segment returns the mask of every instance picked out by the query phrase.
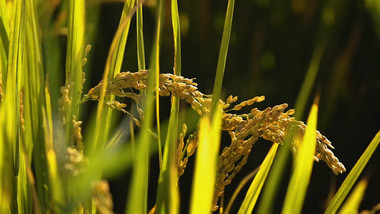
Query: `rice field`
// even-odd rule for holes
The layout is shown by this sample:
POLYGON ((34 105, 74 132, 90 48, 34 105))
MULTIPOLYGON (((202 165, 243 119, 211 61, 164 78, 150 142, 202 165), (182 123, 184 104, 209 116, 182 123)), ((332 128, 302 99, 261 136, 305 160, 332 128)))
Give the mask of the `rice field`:
POLYGON ((74 0, 0 0, 0 213, 193 213, 377 213, 380 209, 378 151, 380 140, 379 118, 380 82, 378 57, 380 53, 380 2, 372 0, 335 1, 331 2, 295 0, 283 1, 229 1, 100 0, 96 1, 74 0))

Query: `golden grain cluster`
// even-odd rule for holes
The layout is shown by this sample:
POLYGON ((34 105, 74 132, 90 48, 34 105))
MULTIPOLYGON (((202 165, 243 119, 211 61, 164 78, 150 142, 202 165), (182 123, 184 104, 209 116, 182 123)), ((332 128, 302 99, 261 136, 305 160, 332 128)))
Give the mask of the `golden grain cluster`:
MULTIPOLYGON (((295 113, 293 109, 286 111, 287 104, 276 105, 273 108, 269 107, 263 110, 252 108, 250 112, 245 114, 239 114, 233 113, 253 104, 264 100, 265 96, 258 96, 235 105, 231 108, 232 104, 237 101, 238 97, 229 96, 226 101, 219 100, 220 109, 223 111, 222 122, 222 130, 229 133, 231 144, 223 149, 218 159, 216 183, 214 193, 214 210, 217 210, 217 202, 224 192, 225 186, 227 186, 246 163, 253 145, 260 137, 275 143, 283 144, 288 134, 293 130, 295 134, 294 138, 303 136, 307 125, 291 116, 295 113)), ((159 94, 162 96, 175 96, 189 103, 194 110, 201 116, 211 111, 212 96, 201 93, 198 89, 195 80, 171 74, 160 74, 159 79, 159 94)), ((143 70, 136 72, 123 72, 119 74, 113 79, 108 82, 106 90, 106 95, 113 95, 117 97, 127 97, 133 99, 138 107, 142 98, 140 91, 147 88, 147 82, 149 71, 143 70)), ((185 137, 187 128, 184 123, 178 142, 177 157, 178 177, 183 174, 188 162, 188 158, 194 154, 198 144, 198 130, 189 135, 185 143, 185 137)), ((332 170, 336 174, 342 173, 346 170, 344 166, 332 152, 333 147, 330 141, 317 131, 317 146, 314 157, 316 161, 323 160, 332 170)), ((81 102, 100 99, 100 91, 103 86, 103 81, 89 91, 81 102)), ((107 102, 107 105, 115 109, 126 113, 126 104, 117 101, 107 102)), ((297 143, 292 143, 292 148, 293 152, 297 152, 297 143)), ((141 108, 137 109, 141 112, 141 108)))

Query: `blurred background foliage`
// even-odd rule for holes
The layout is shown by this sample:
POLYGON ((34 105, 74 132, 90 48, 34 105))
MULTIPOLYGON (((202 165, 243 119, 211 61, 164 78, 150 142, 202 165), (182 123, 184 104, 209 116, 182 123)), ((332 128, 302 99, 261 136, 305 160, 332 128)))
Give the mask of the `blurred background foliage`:
MULTIPOLYGON (((224 98, 231 94, 239 96, 241 101, 260 95, 266 95, 266 101, 256 105, 261 109, 286 102, 291 108, 295 108, 295 102, 308 71, 315 72, 315 83, 311 85, 312 97, 320 89, 321 95, 318 129, 334 143, 336 156, 344 163, 349 172, 380 127, 380 3, 376 0, 248 0, 236 2, 231 38, 223 86, 223 94, 224 98)), ((189 78, 195 77, 201 91, 211 95, 212 90, 226 9, 228 1, 214 0, 198 0, 186 1, 178 1, 181 24, 182 38, 182 75, 189 78)), ((88 7, 89 30, 96 31, 95 38, 88 38, 93 48, 86 71, 91 73, 86 84, 87 88, 95 85, 101 78, 108 50, 118 24, 123 6, 122 1, 104 1, 99 8, 88 7)), ((330 193, 341 184, 347 173, 336 177, 325 164, 315 164, 303 213, 322 213, 330 193)), ((369 209, 380 201, 380 154, 377 150, 364 171, 370 175, 369 186, 360 209, 369 209)), ((165 20, 162 42, 161 59, 161 72, 172 72, 173 62, 173 42, 170 15, 170 1, 166 1, 165 20)), ((262 140, 255 144, 248 163, 230 186, 226 187, 226 200, 230 197, 241 179, 260 164, 271 144, 262 140)), ((144 4, 144 32, 146 52, 149 53, 153 39, 155 22, 154 0, 146 0, 144 4)), ((134 17, 131 24, 122 71, 137 71, 135 22, 134 17)), ((116 212, 120 213, 124 210, 125 196, 125 180, 129 178, 128 174, 115 179, 111 183, 116 212)), ((182 210, 187 209, 190 193, 192 163, 180 181, 181 201, 182 210)), ((156 184, 159 168, 154 157, 151 172, 151 186, 156 184)), ((162 103, 161 111, 163 119, 169 115, 170 103, 162 103)), ((288 178, 284 178, 284 186, 280 193, 279 199, 285 194, 288 178)), ((276 201, 273 206, 280 208, 283 201, 276 201)), ((244 193, 236 199, 242 201, 244 193)), ((305 109, 310 109, 311 100, 305 109)), ((306 114, 300 119, 306 121, 306 114)), ((154 206, 151 200, 149 206, 154 206)))

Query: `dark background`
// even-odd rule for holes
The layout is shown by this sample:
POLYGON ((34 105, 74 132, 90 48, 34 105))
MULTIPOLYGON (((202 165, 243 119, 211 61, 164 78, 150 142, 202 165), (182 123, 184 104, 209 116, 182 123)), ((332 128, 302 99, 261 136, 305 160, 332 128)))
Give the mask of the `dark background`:
MULTIPOLYGON (((224 98, 231 94, 239 96, 240 102, 258 95, 266 95, 266 101, 256 105, 261 109, 283 103, 288 103, 293 108, 316 47, 322 47, 323 53, 319 65, 318 74, 304 115, 307 115, 310 103, 317 90, 321 90, 318 128, 333 144, 335 148, 334 153, 346 167, 348 172, 336 177, 323 162, 315 163, 303 213, 323 213, 330 188, 338 188, 380 127, 380 34, 376 34, 376 20, 371 15, 364 0, 271 0, 236 0, 231 38, 223 85, 224 98)), ((201 91, 208 94, 212 92, 225 14, 227 6, 227 0, 183 0, 178 2, 181 19, 182 41, 182 75, 189 78, 195 77, 201 91)), ((97 34, 92 43, 92 62, 88 69, 92 76, 88 82, 88 87, 94 85, 100 80, 109 46, 118 25, 123 4, 119 3, 101 4, 99 15, 97 34)), ((370 209, 380 201, 380 154, 378 148, 363 172, 369 176, 369 185, 360 210, 370 209)), ((172 73, 173 61, 173 43, 170 14, 170 1, 166 1, 165 21, 161 47, 161 73, 172 73)), ((248 163, 230 185, 226 187, 225 204, 241 179, 260 164, 272 143, 261 140, 254 145, 248 163)), ((148 63, 155 26, 155 1, 145 1, 144 14, 144 27, 145 51, 148 63)), ((126 172, 121 176, 110 181, 115 204, 115 212, 123 214, 130 172, 126 172)), ((123 71, 137 71, 135 20, 133 18, 126 49, 123 71)), ((193 157, 191 158, 185 173, 180 180, 181 202, 181 213, 187 213, 191 186, 193 157)), ((157 157, 153 157, 152 162, 149 208, 153 206, 158 173, 157 164, 157 157)), ((279 194, 279 200, 273 203, 277 214, 281 209, 283 194, 285 194, 288 177, 284 177, 283 187, 279 194)), ((236 200, 233 214, 243 199, 247 186, 236 200)), ((162 118, 169 114, 169 102, 164 107, 162 118)), ((229 141, 223 141, 223 145, 227 145, 229 141)))

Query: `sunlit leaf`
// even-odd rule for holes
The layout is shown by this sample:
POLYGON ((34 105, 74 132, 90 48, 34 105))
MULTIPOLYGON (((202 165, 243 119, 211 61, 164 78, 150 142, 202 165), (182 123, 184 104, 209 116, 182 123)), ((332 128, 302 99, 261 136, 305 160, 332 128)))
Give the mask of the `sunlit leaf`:
POLYGON ((220 136, 221 118, 221 114, 219 110, 212 123, 208 115, 202 118, 200 123, 199 138, 199 146, 196 155, 195 169, 193 181, 193 185, 191 198, 190 213, 195 214, 210 213, 212 208, 212 202, 213 198, 216 174, 217 158, 220 145, 220 136))
POLYGON ((338 210, 342 203, 345 199, 359 176, 368 162, 374 152, 378 146, 380 142, 380 131, 378 131, 374 138, 356 163, 346 178, 329 204, 329 205, 325 212, 327 214, 336 213, 337 209, 338 210))
POLYGON ((369 182, 365 179, 362 179, 355 187, 350 195, 342 206, 342 207, 338 213, 339 214, 354 214, 359 213, 359 207, 365 193, 368 183, 369 182))
POLYGON ((318 105, 316 101, 312 106, 312 108, 307 121, 308 126, 305 133, 304 137, 295 157, 295 161, 294 168, 289 184, 286 195, 283 207, 282 212, 286 214, 301 213, 303 202, 305 198, 311 175, 314 161, 313 157, 315 153, 316 141, 316 129, 317 119, 318 105))
POLYGON ((260 169, 251 184, 247 192, 243 202, 239 210, 239 214, 248 213, 252 213, 252 211, 255 205, 257 200, 268 174, 272 164, 277 151, 278 145, 277 143, 274 143, 260 167, 260 169))

